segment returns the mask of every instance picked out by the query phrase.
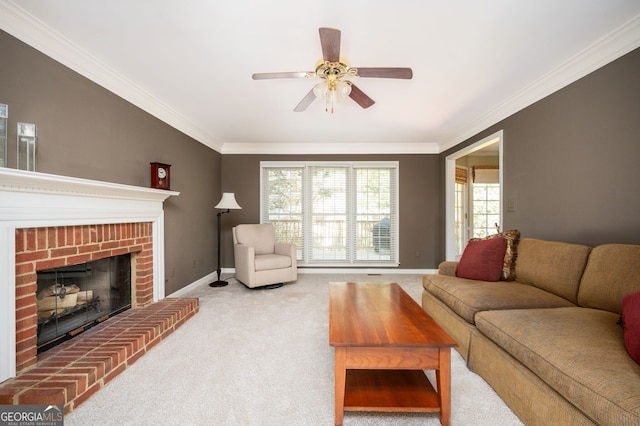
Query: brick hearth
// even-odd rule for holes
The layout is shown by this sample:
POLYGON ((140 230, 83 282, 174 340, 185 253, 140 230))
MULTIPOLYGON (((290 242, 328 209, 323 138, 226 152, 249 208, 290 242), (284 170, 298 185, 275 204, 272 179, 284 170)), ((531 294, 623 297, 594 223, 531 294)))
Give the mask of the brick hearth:
POLYGON ((64 405, 66 415, 126 369, 190 318, 199 311, 199 299, 181 299, 167 298, 142 308, 128 310, 76 337, 40 355, 36 366, 15 378, 3 382, 0 386, 0 404, 57 404, 64 405))

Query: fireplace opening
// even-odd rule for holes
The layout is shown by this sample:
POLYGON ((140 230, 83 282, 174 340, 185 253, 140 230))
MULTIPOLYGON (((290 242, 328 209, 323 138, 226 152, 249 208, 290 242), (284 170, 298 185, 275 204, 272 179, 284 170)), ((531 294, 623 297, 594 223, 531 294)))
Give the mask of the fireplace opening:
POLYGON ((131 308, 131 253, 93 261, 37 272, 37 304, 38 316, 37 339, 37 353, 41 353, 81 333, 111 317, 131 308))

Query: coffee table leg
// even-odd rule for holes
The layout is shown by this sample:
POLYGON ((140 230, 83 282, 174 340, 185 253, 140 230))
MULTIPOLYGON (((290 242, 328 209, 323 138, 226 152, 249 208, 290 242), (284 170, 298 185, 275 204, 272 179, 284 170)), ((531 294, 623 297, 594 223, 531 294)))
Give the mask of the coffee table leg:
POLYGON ((346 348, 340 347, 336 347, 335 350, 335 426, 341 426, 343 421, 346 378, 346 348))
POLYGON ((442 426, 449 426, 450 424, 451 407, 450 370, 450 348, 440 348, 439 353, 439 368, 436 372, 437 385, 438 389, 438 395, 440 406, 440 418, 442 426))

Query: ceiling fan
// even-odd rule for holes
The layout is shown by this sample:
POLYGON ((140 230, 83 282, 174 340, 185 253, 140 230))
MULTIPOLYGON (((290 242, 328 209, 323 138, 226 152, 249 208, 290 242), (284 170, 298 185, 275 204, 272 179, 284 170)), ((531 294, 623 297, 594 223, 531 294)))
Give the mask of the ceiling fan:
POLYGON ((368 108, 376 102, 367 95, 349 80, 343 80, 344 77, 390 78, 403 79, 411 79, 413 75, 412 68, 350 67, 344 59, 340 58, 340 46, 341 34, 340 30, 331 28, 319 28, 323 58, 316 67, 315 71, 301 72, 256 73, 251 76, 255 80, 286 78, 299 78, 318 77, 325 80, 314 86, 294 109, 295 112, 301 112, 306 110, 316 97, 324 98, 326 111, 334 112, 334 103, 347 95, 363 108, 368 108))

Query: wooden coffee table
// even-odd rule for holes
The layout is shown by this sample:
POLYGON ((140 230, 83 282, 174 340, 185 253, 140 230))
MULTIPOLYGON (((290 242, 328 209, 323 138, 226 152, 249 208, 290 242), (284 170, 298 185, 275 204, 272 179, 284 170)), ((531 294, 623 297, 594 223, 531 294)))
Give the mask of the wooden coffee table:
POLYGON ((329 305, 329 340, 335 351, 335 425, 342 425, 344 411, 382 411, 439 412, 441 425, 450 425, 450 349, 457 344, 397 283, 375 283, 331 282, 330 286, 329 305), (431 384, 424 373, 426 369, 436 370, 437 391, 431 384))

